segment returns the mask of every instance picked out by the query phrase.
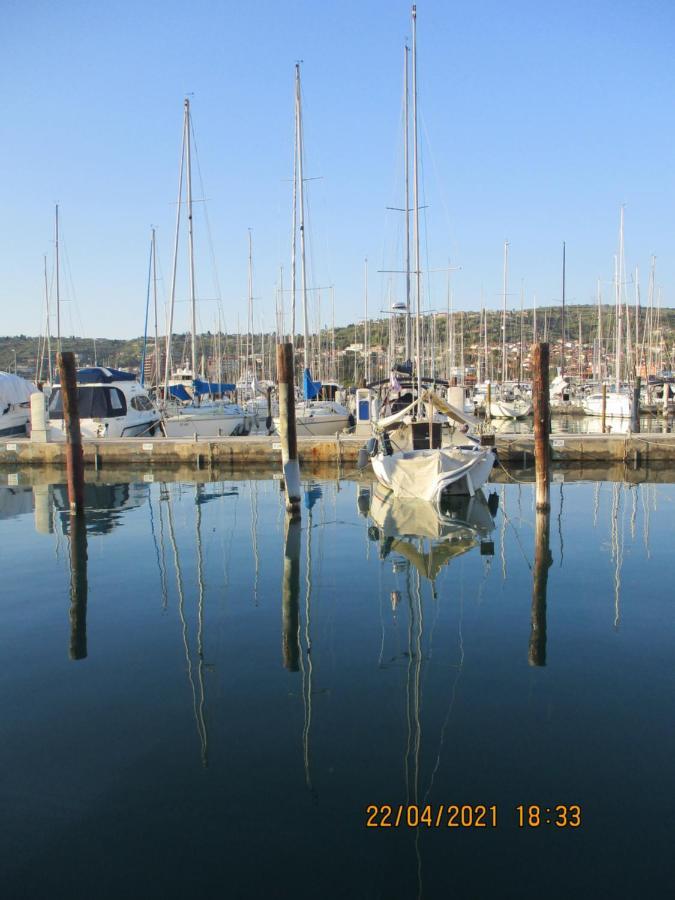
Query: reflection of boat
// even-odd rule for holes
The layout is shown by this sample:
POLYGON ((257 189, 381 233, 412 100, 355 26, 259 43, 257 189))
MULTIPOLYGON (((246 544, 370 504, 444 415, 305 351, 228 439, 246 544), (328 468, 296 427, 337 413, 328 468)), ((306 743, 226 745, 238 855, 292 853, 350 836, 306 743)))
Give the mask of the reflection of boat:
MULTIPOLYGON (((144 484, 102 484, 85 483, 84 492, 87 532, 91 534, 108 534, 122 521, 124 511, 140 507, 145 501, 148 495, 148 486, 144 484)), ((66 485, 55 485, 53 493, 55 507, 60 513, 64 533, 68 532, 70 517, 70 509, 66 485)))
POLYGON ((0 486, 0 519, 10 519, 22 515, 33 512, 33 490, 31 486, 0 486))
POLYGON ((382 559, 394 552, 401 555, 425 577, 433 581, 442 567, 455 557, 463 554, 475 547, 493 531, 495 526, 491 506, 492 500, 488 501, 481 490, 471 497, 450 496, 444 499, 440 507, 426 501, 409 499, 402 501, 378 486, 374 490, 370 510, 370 516, 374 524, 369 531, 369 538, 379 541, 382 559))

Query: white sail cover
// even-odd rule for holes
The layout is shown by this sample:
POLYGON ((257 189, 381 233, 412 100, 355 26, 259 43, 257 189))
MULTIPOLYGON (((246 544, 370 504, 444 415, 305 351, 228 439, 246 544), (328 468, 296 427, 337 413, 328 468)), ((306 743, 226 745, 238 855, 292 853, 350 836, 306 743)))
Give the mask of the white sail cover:
POLYGON ((10 405, 17 405, 29 402, 31 394, 38 392, 36 385, 16 375, 5 372, 0 372, 0 408, 4 409, 10 405))
MULTIPOLYGON (((465 450, 461 448, 448 447, 434 450, 419 450, 408 452, 398 452, 391 455, 381 455, 373 460, 373 469, 380 478, 377 469, 381 465, 386 485, 394 491, 395 496, 402 498, 416 498, 428 501, 435 501, 443 488, 462 478, 477 465, 482 462, 489 451, 485 450, 477 452, 465 450)), ((482 480, 475 487, 480 487, 482 480)))

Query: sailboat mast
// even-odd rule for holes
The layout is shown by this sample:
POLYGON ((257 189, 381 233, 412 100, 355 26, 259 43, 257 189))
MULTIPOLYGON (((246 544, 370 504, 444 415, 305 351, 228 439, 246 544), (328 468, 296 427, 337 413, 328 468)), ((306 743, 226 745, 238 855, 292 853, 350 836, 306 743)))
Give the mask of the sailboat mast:
POLYGON ((562 296, 561 319, 561 343, 560 366, 560 374, 564 375, 565 359, 565 313, 566 269, 566 245, 563 241, 562 281, 562 296))
POLYGON ((158 333, 158 315, 157 292, 156 252, 156 231, 154 227, 152 229, 152 249, 153 271, 153 295, 154 317, 154 332, 155 368, 154 378, 155 386, 159 385, 160 377, 159 342, 158 333))
POLYGON ((501 377, 502 383, 508 380, 507 361, 506 332, 507 312, 506 306, 508 271, 508 254, 509 242, 505 240, 504 245, 503 276, 503 299, 502 322, 502 370, 501 377))
POLYGON ((62 351, 61 340, 60 313, 60 272, 59 249, 59 207, 56 203, 55 212, 55 250, 56 272, 56 298, 57 320, 57 350, 60 355, 62 351))
POLYGON ((364 260, 364 345, 364 376, 367 384, 370 380, 369 338, 368 329, 368 261, 366 257, 364 260))
POLYGON ((196 306, 194 264, 193 229, 191 160, 190 121, 190 101, 187 97, 184 102, 185 108, 185 148, 186 170, 186 195, 188 226, 188 254, 191 312, 192 322, 191 345, 191 358, 193 381, 197 379, 196 348, 196 306))
POLYGON ((411 286, 410 241, 410 197, 409 174, 409 87, 408 83, 409 55, 410 50, 406 44, 404 48, 404 164, 405 196, 406 266, 406 307, 405 330, 405 352, 406 362, 411 361, 411 306, 410 302, 411 286))
POLYGON ((300 65, 296 63, 296 139, 298 196, 300 219, 300 244, 301 266, 301 286, 303 309, 303 328, 304 332, 303 351, 304 369, 309 370, 309 334, 307 300, 305 245, 304 210, 303 152, 301 94, 300 65))
POLYGON ((185 125, 184 123, 179 172, 179 185, 174 238, 171 285, 166 340, 165 374, 164 387, 164 402, 168 401, 171 358, 171 347, 175 301, 175 296, 178 250, 182 199, 182 192, 185 158, 185 125))
POLYGON ((51 351, 51 338, 49 298, 47 271, 47 258, 45 254, 44 259, 44 279, 45 293, 46 315, 46 332, 47 354, 48 380, 51 385, 53 378, 51 351))
POLYGON ((251 378, 255 376, 254 366, 252 357, 253 351, 253 300, 252 277, 252 233, 250 227, 248 230, 248 243, 249 247, 248 260, 248 296, 247 327, 246 362, 246 367, 251 378))
POLYGON ((615 266, 616 288, 616 317, 617 321, 615 357, 616 363, 616 391, 620 392, 621 366, 622 317, 622 283, 624 231, 624 207, 621 205, 620 216, 619 249, 618 259, 615 266))
POLYGON ((417 390, 419 399, 421 398, 422 387, 420 329, 421 307, 421 281, 420 258, 419 219, 418 179, 418 129, 417 106, 417 76, 416 43, 416 5, 412 5, 412 83, 413 105, 413 227, 415 251, 416 308, 416 320, 415 324, 416 346, 417 390))

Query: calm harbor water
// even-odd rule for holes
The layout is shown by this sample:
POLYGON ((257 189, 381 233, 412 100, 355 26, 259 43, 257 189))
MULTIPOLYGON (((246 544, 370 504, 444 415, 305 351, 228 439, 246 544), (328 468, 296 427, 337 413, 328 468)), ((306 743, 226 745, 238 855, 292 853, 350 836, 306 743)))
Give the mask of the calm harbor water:
POLYGON ((205 484, 145 482, 89 486, 86 534, 69 521, 64 486, 0 486, 0 541, 3 563, 0 696, 3 841, 0 850, 4 897, 336 897, 340 898, 658 896, 673 874, 672 836, 675 828, 673 521, 675 486, 671 484, 554 483, 547 554, 536 554, 532 484, 489 485, 484 497, 449 505, 440 521, 425 508, 391 504, 369 481, 305 481, 302 523, 286 528, 278 480, 229 480, 205 484), (464 822, 477 821, 476 806, 486 805, 488 827, 447 826, 451 805, 465 806, 464 822), (385 821, 384 805, 406 805, 400 827, 366 828, 366 820, 385 821), (520 828, 517 806, 539 805, 539 826, 520 828), (555 806, 566 805, 568 821, 582 824, 557 827, 555 806), (430 808, 434 825, 407 826, 417 816, 430 808))

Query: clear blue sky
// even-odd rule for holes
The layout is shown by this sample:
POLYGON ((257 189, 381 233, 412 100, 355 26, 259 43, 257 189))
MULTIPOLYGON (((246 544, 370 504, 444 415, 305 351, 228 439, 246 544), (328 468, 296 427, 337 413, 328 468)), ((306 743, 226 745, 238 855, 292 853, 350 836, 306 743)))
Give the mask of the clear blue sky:
MULTIPOLYGON (((4 0, 0 35, 3 123, 0 151, 0 295, 3 334, 39 332, 42 312, 42 254, 53 260, 53 203, 60 202, 65 252, 63 333, 121 337, 142 334, 150 225, 156 224, 164 285, 168 286, 184 95, 191 92, 194 122, 226 325, 232 331, 246 316, 247 228, 253 228, 256 310, 270 328, 279 265, 289 274, 294 62, 302 58, 307 174, 310 199, 311 284, 335 286, 336 321, 341 325, 363 315, 363 259, 369 257, 370 309, 384 307, 388 281, 376 270, 400 268, 401 215, 384 210, 401 204, 401 114, 403 44, 410 31, 408 3, 378 0, 327 2, 99 2, 4 0)), ((456 308, 478 308, 482 286, 489 306, 500 306, 502 242, 509 239, 512 305, 523 281, 528 302, 549 303, 559 298, 561 243, 567 241, 568 296, 573 303, 592 299, 597 277, 611 281, 621 202, 626 204, 626 267, 640 267, 644 302, 650 254, 655 253, 664 303, 673 305, 675 231, 673 160, 675 141, 675 6, 669 2, 456 2, 423 0, 418 5, 418 53, 425 218, 422 261, 431 268, 460 265, 453 279, 456 308)), ((217 295, 201 205, 195 215, 200 327, 213 329, 217 295)), ((428 304, 445 308, 445 274, 428 276, 428 304)), ((175 330, 188 328, 188 308, 183 302, 176 310, 175 330)), ((187 298, 183 250, 178 294, 187 298)))

